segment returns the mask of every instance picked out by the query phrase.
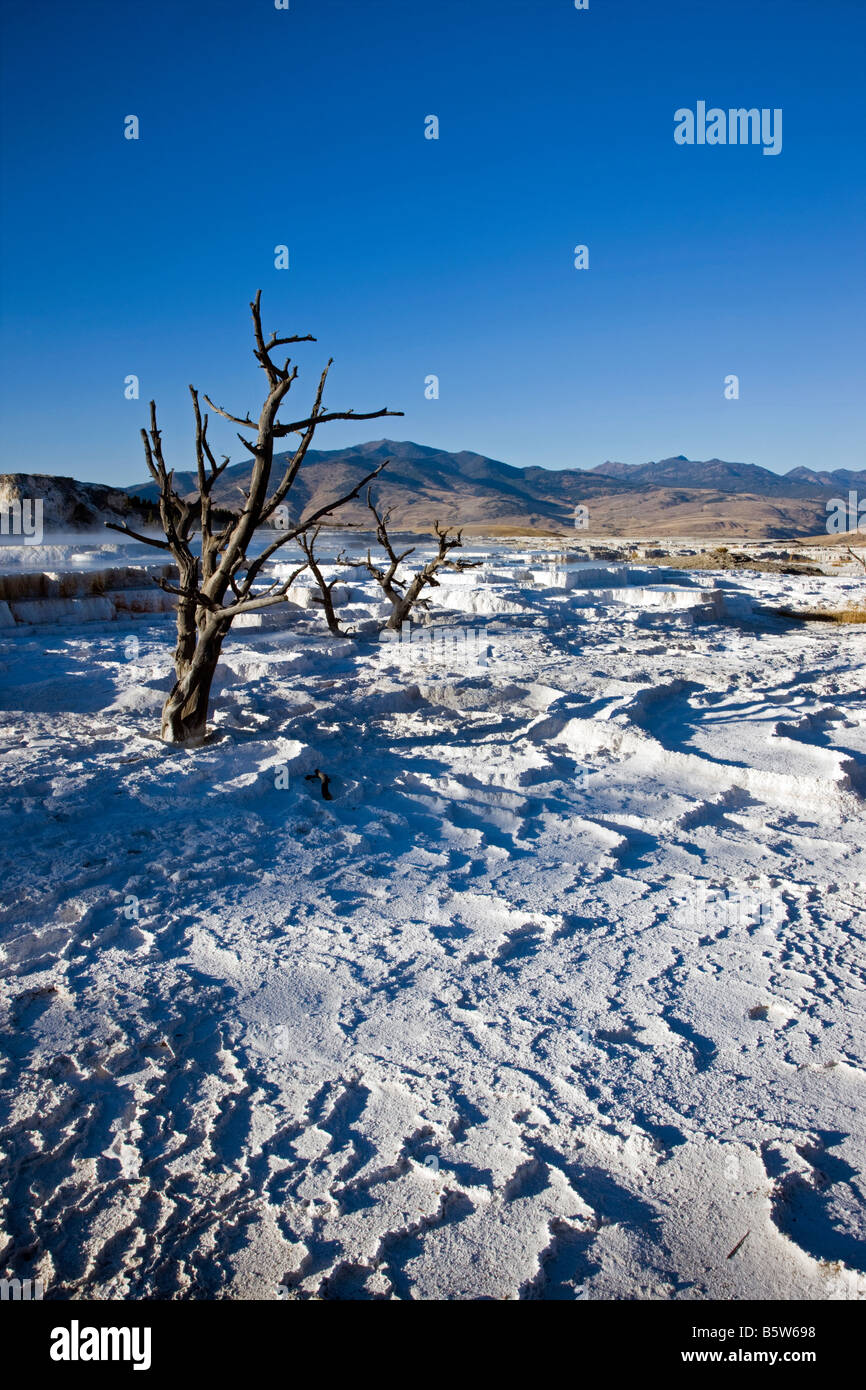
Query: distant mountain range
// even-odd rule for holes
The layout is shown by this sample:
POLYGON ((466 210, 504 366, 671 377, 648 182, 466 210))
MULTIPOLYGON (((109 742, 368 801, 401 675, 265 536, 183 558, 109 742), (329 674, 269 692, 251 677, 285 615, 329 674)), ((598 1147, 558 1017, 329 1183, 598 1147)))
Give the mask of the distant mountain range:
MULTIPOLYGON (((520 468, 471 452, 451 453, 411 442, 380 440, 331 451, 310 450, 286 503, 294 520, 348 491, 367 473, 385 460, 391 460, 373 487, 377 504, 393 509, 393 527, 405 530, 429 530, 434 520, 487 532, 536 531, 574 533, 574 508, 580 504, 588 509, 587 535, 665 536, 776 537, 818 536, 826 530, 828 500, 856 491, 866 496, 866 470, 817 471, 799 466, 782 475, 756 465, 719 460, 691 461, 683 455, 638 465, 608 461, 588 470, 520 468)), ((157 488, 150 480, 120 490, 42 475, 11 474, 0 477, 0 497, 45 496, 45 529, 89 529, 104 519, 117 519, 128 504, 131 524, 143 525, 157 499, 157 488)), ((250 479, 251 463, 244 461, 226 468, 215 489, 214 502, 224 509, 240 509, 250 479)), ((339 512, 340 521, 367 526, 370 517, 363 497, 339 512)), ((190 500, 196 496, 196 473, 176 472, 175 487, 190 500)), ((275 457, 274 480, 290 454, 275 457)))
POLYGON ((640 485, 700 488, 711 488, 721 492, 746 493, 763 496, 808 497, 822 495, 829 489, 835 493, 841 488, 863 486, 866 481, 866 471, 838 470, 820 473, 803 467, 795 468, 781 475, 756 465, 714 459, 703 462, 692 461, 681 455, 675 457, 640 465, 605 462, 590 470, 593 474, 613 477, 640 485))
MULTIPOLYGON (((339 450, 309 451, 288 500, 293 519, 344 493, 380 462, 391 460, 373 488, 378 503, 393 510, 394 525, 404 529, 428 529, 433 521, 493 531, 520 529, 574 532, 574 507, 581 504, 589 508, 588 532, 640 536, 663 535, 787 536, 816 535, 825 531, 828 499, 858 488, 866 493, 866 470, 821 472, 796 467, 783 476, 756 465, 719 460, 691 461, 682 455, 637 466, 609 461, 589 470, 521 468, 472 452, 451 453, 408 441, 378 440, 339 450)), ((249 484, 251 464, 247 460, 226 469, 215 490, 215 500, 224 507, 242 506, 243 491, 249 484)), ((362 524, 370 519, 363 500, 340 511, 341 520, 362 524)), ((195 495, 195 473, 175 474, 176 487, 186 496, 195 495)), ((144 482, 128 490, 140 497, 156 499, 156 487, 144 482)), ((289 454, 276 456, 274 475, 289 454)))

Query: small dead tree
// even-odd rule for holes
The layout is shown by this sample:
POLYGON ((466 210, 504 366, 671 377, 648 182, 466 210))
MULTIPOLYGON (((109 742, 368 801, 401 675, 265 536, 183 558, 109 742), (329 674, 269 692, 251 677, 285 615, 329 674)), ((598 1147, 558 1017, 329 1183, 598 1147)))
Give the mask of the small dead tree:
POLYGON ((226 456, 217 464, 207 438, 208 416, 201 413, 197 390, 190 386, 194 415, 198 497, 188 502, 175 491, 173 470, 166 468, 154 401, 150 405, 150 429, 141 431, 148 471, 159 490, 159 514, 164 540, 137 533, 124 524, 105 523, 112 528, 172 555, 179 576, 176 586, 160 580, 161 587, 178 596, 174 683, 162 709, 161 737, 172 744, 197 745, 205 739, 212 683, 225 638, 237 616, 284 602, 291 584, 306 567, 306 562, 287 579, 257 590, 256 586, 266 564, 281 548, 351 500, 382 470, 383 464, 359 481, 351 491, 319 508, 296 525, 287 524, 253 559, 248 554, 257 529, 280 520, 287 510, 283 507, 319 425, 338 420, 363 420, 401 414, 384 408, 373 412, 327 411, 322 400, 332 358, 321 374, 312 409, 300 419, 280 423, 278 414, 299 372, 288 357, 282 366, 272 359, 272 352, 283 345, 317 341, 311 335, 265 338, 262 329, 259 291, 251 305, 256 359, 266 378, 268 388, 257 420, 238 416, 204 399, 222 417, 256 434, 254 440, 237 435, 254 460, 242 510, 216 529, 211 495, 215 484, 230 462, 226 456), (301 439, 275 487, 271 485, 275 442, 293 434, 301 439), (194 533, 201 536, 200 556, 194 548, 194 533))
POLYGON ((402 562, 415 550, 414 545, 397 555, 388 534, 387 526, 392 510, 379 514, 368 491, 367 503, 376 521, 376 536, 389 561, 387 569, 374 564, 369 549, 365 561, 348 561, 353 565, 365 568, 375 578, 393 609, 384 627, 390 630, 399 630, 415 608, 428 606, 422 595, 425 588, 440 586, 436 574, 445 569, 460 572, 480 566, 481 561, 456 560, 449 557, 452 551, 462 546, 462 529, 452 537, 450 528, 440 528, 438 520, 434 522, 434 532, 439 541, 438 553, 408 581, 397 579, 397 573, 402 562))
POLYGON ((864 571, 866 571, 866 558, 858 554, 850 547, 846 547, 847 552, 852 559, 863 567, 864 571))
MULTIPOLYGON (((339 575, 329 582, 325 579, 315 553, 315 544, 321 529, 317 527, 311 536, 303 533, 297 537, 298 544, 306 558, 306 564, 318 585, 323 609, 329 630, 334 635, 344 637, 348 635, 340 626, 336 613, 333 600, 333 590, 338 581, 339 575)), ((342 551, 336 558, 336 563, 344 565, 350 563, 342 551)))

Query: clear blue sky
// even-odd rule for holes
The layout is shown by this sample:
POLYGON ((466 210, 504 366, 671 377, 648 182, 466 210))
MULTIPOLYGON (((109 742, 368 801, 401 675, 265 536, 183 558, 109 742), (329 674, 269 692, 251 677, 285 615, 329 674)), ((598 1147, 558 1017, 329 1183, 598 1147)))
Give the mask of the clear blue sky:
MULTIPOLYGON (((859 0, 595 0, 582 12, 569 0, 295 0, 282 12, 270 0, 6 1, 3 51, 2 471, 41 471, 130 484, 144 476, 138 433, 151 395, 157 398, 171 463, 191 467, 188 381, 236 411, 258 408, 259 382, 250 351, 248 300, 262 287, 267 330, 316 333, 319 343, 297 350, 303 374, 292 395, 306 405, 320 365, 332 354, 330 408, 403 408, 405 420, 322 428, 316 446, 325 449, 384 435, 488 454, 518 465, 589 467, 608 458, 635 463, 679 453, 749 461, 772 467, 864 467, 864 99, 866 4, 859 0), (702 101, 721 107, 783 108, 783 151, 774 158, 753 147, 680 147, 673 142, 674 110, 702 101), (573 269, 575 244, 590 246, 590 270, 573 269), (740 376, 740 400, 723 399, 724 376, 740 376), (141 401, 124 400, 124 377, 140 377, 141 401), (274 269, 274 245, 290 246, 290 270, 274 269), (441 118, 439 142, 423 139, 427 114, 441 118), (140 140, 122 138, 126 115, 140 117, 140 140), (440 376, 440 399, 424 399, 425 376, 440 376)), ((228 426, 214 441, 237 459, 244 456, 228 426)))

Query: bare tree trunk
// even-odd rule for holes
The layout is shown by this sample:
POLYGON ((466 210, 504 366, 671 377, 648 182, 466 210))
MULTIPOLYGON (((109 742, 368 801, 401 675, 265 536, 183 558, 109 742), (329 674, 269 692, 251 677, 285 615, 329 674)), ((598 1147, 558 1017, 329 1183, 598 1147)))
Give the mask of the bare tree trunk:
POLYGON ((343 637, 347 635, 341 628, 334 608, 332 591, 333 585, 325 582, 317 575, 317 582, 319 583, 322 605, 328 627, 332 635, 343 637))
POLYGON ((179 594, 176 623, 177 633, 177 641, 175 649, 175 666, 179 676, 192 661, 197 640, 196 615, 196 593, 198 585, 198 563, 194 556, 182 556, 177 562, 180 582, 178 586, 179 594))
POLYGON ((211 688, 220 653, 216 649, 213 659, 199 665, 194 672, 191 666, 176 682, 163 707, 160 734, 164 742, 189 746, 197 746, 204 742, 207 734, 207 721, 209 712, 211 688))
MULTIPOLYGON (((337 582, 336 578, 330 581, 325 580, 318 563, 314 549, 321 528, 316 528, 311 537, 302 533, 298 538, 298 544, 306 557, 307 564, 318 586, 329 631, 334 635, 344 637, 348 635, 340 626, 333 603, 333 590, 337 582)), ((345 556, 341 553, 337 558, 338 562, 345 562, 345 556)))
POLYGON ((220 657, 222 644, 230 624, 223 622, 204 624, 197 637, 190 657, 176 657, 176 681, 163 706, 161 725, 161 736, 166 742, 194 746, 202 743, 206 737, 212 683, 220 657))
POLYGON ((412 609, 416 604, 425 585, 420 575, 416 575, 403 596, 393 591, 385 590, 387 596, 392 603, 392 611, 386 624, 386 629, 399 631, 404 623, 410 616, 412 609))

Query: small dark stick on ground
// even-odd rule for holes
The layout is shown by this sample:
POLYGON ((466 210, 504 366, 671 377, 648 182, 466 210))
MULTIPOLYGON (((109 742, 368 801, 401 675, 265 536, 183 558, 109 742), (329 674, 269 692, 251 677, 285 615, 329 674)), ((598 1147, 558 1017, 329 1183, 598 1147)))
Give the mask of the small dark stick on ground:
POLYGON ((729 1260, 737 1253, 745 1242, 750 1232, 748 1230, 746 1233, 730 1252, 726 1258, 729 1260))
POLYGON ((329 776, 317 769, 312 774, 306 774, 306 780, 314 780, 317 778, 320 780, 322 789, 322 798, 328 800, 333 799, 329 789, 329 776))

